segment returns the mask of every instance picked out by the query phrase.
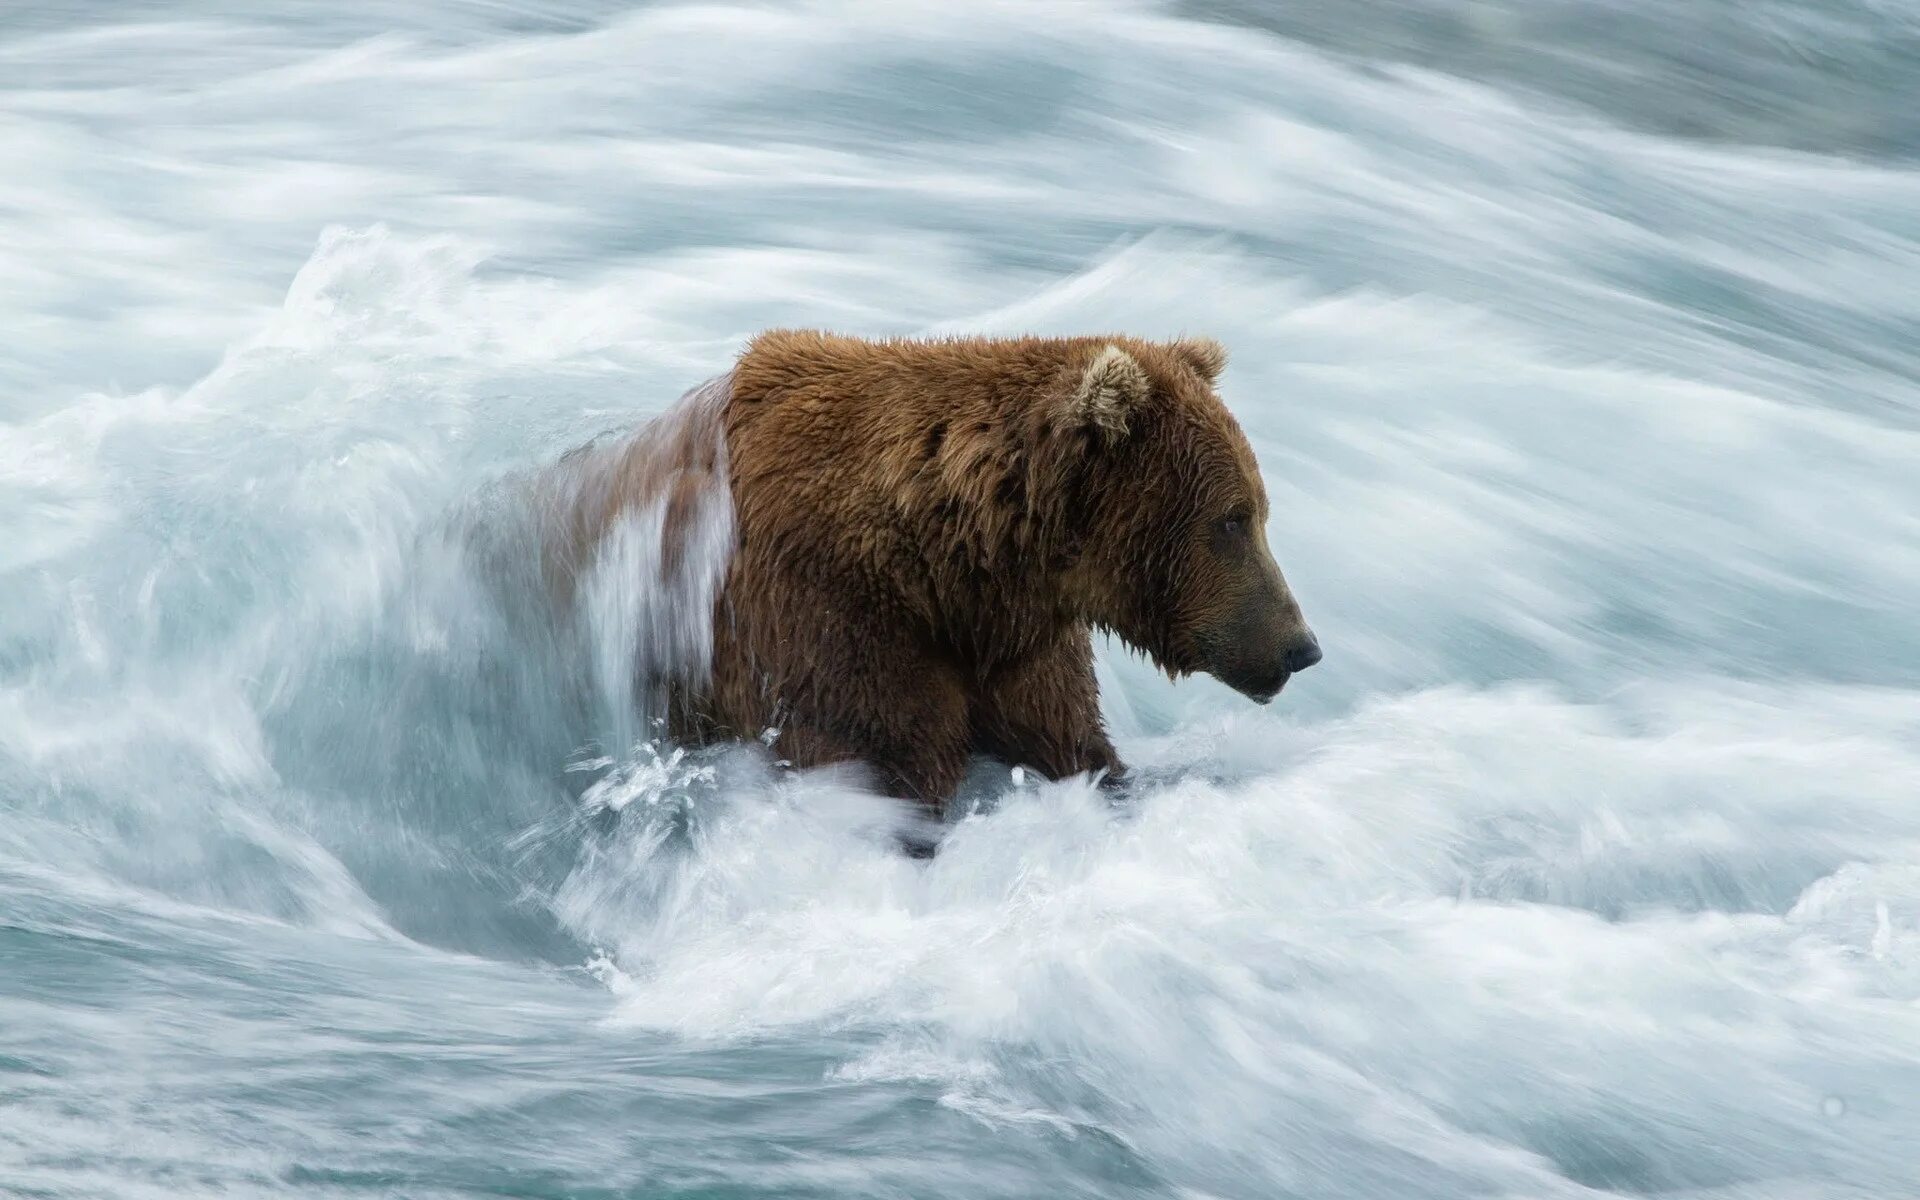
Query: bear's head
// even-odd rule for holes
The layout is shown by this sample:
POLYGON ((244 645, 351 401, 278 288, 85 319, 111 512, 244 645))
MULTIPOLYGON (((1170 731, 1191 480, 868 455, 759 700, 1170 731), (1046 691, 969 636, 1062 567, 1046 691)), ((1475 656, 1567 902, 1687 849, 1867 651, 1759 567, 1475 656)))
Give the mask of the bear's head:
POLYGON ((1076 548, 1067 580, 1080 614, 1146 653, 1169 674, 1207 673, 1262 704, 1278 693, 1293 673, 1318 663, 1322 654, 1267 544, 1268 499, 1248 440, 1213 388, 1225 362, 1225 349, 1210 339, 1186 339, 1168 344, 1120 339, 1082 343, 1060 378, 1052 409, 1056 430, 1070 436, 1086 470, 1077 472, 1076 548))

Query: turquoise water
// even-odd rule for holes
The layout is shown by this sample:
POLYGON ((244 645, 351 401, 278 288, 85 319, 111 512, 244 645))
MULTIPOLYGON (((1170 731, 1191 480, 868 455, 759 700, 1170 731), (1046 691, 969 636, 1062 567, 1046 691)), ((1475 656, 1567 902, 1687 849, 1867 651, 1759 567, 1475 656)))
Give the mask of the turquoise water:
POLYGON ((1901 0, 1760 3, 936 4, 151 3, 15 5, 0 14, 0 823, 0 1194, 45 1197, 315 1196, 1684 1197, 1707 1200, 1920 1196, 1920 485, 1920 10, 1901 0), (1144 783, 1118 810, 1087 787, 980 776, 936 861, 893 853, 886 805, 831 774, 780 780, 747 753, 677 758, 606 741, 619 725, 502 595, 477 584, 468 528, 503 502, 496 482, 663 408, 774 323, 885 333, 1122 330, 1217 335, 1235 352, 1222 387, 1260 454, 1275 508, 1269 537, 1328 654, 1268 709, 1204 680, 1170 684, 1117 646, 1101 658, 1110 725, 1144 783))

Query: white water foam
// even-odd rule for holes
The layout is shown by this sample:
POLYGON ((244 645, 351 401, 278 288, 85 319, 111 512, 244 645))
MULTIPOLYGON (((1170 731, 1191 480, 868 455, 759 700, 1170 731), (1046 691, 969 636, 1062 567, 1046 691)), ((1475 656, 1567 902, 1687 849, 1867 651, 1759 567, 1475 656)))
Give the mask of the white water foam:
POLYGON ((1576 1196, 1586 1184, 1716 1194, 1750 1176, 1789 1173, 1811 1145, 1847 1158, 1854 1177, 1900 1187, 1907 1155, 1886 1087, 1920 1067, 1920 897, 1913 884, 1920 825, 1904 801, 1919 770, 1912 703, 1849 690, 1793 695, 1655 688, 1621 711, 1525 693, 1427 692, 1275 739, 1269 721, 1248 717, 1131 747, 1165 781, 1123 813, 1085 784, 1048 785, 1003 799, 997 812, 963 821, 925 870, 900 861, 861 817, 848 824, 822 810, 827 786, 707 794, 691 843, 637 830, 563 889, 563 910, 615 950, 620 1021, 702 1039, 754 1039, 823 1026, 884 1031, 886 1038, 837 1077, 932 1082, 945 1102, 983 1122, 1106 1129, 1200 1185, 1234 1195, 1259 1178, 1303 1194, 1397 1194, 1413 1190, 1576 1196), (1671 1116, 1713 1113, 1711 1143, 1671 1116), (1869 1043, 1847 1032, 1864 1019, 1880 1030, 1869 1043))

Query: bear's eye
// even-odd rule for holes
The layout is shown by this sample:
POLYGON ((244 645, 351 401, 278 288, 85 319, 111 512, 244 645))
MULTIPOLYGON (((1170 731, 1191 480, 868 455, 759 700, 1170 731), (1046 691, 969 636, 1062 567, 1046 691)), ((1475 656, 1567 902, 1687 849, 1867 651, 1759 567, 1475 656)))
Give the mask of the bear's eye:
POLYGON ((1237 536, 1244 532, 1247 526, 1246 517, 1236 514, 1222 519, 1218 523, 1217 527, 1220 533, 1229 536, 1237 536))

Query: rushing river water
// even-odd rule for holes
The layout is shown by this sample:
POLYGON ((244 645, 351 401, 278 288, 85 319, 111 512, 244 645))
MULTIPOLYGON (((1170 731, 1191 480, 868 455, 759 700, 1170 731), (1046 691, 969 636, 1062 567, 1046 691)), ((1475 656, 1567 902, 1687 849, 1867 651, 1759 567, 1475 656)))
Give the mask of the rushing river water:
MULTIPOLYGON (((24 1, 0 13, 0 1194, 27 1196, 1534 1198, 1648 1194, 1704 1200, 1920 1197, 1920 10, 1909 0, 1363 0, 1347 5, 838 2, 637 7, 602 2, 24 1), (1274 505, 1270 539, 1328 654, 1268 709, 1203 679, 1172 685, 1117 646, 1101 658, 1109 724, 1144 783, 1119 809, 1085 784, 979 779, 937 860, 895 853, 885 804, 833 778, 775 779, 751 757, 641 748, 536 621, 476 582, 469 526, 527 469, 663 409, 769 324, 879 333, 1120 331, 1217 335, 1235 352, 1221 389, 1259 452, 1274 505)), ((649 617, 593 647, 646 654, 649 617)))

